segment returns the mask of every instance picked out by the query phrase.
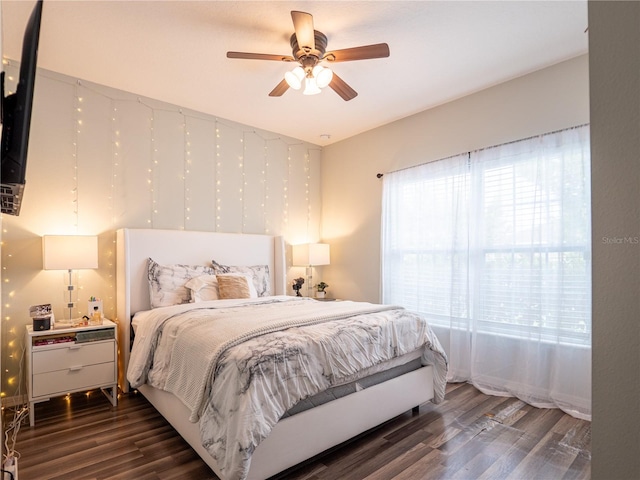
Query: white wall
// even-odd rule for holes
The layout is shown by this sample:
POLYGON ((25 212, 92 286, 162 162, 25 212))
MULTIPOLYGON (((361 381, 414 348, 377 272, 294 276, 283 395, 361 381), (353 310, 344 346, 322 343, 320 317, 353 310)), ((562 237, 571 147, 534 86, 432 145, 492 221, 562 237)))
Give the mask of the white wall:
MULTIPOLYGON (((380 227, 382 182, 375 175, 469 151, 589 122, 588 59, 585 55, 527 75, 367 132, 325 148, 323 153, 322 186, 323 209, 322 240, 331 244, 331 266, 324 267, 323 278, 330 286, 330 295, 343 298, 376 302, 380 301, 380 227)), ((428 208, 416 204, 416 208, 428 208)))
POLYGON ((640 479, 640 303, 640 2, 611 2, 589 1, 589 14, 591 105, 593 280, 593 368, 592 479, 640 479))
MULTIPOLYGON (((320 147, 251 127, 54 73, 39 70, 36 84, 24 199, 20 217, 4 216, 2 238, 2 334, 3 394, 13 396, 25 390, 18 387, 24 326, 29 323, 28 306, 41 303, 52 303, 56 317, 69 316, 65 308, 67 272, 42 270, 41 236, 47 234, 82 234, 99 235, 99 269, 78 271, 74 283, 80 287, 74 318, 86 313, 88 297, 95 296, 104 299, 105 315, 115 317, 115 230, 120 227, 178 229, 283 235, 290 244, 319 240, 320 227, 320 147)), ((15 88, 19 66, 12 61, 7 73, 14 79, 8 81, 9 90, 15 88)), ((304 274, 304 268, 291 268, 290 276, 304 274)))

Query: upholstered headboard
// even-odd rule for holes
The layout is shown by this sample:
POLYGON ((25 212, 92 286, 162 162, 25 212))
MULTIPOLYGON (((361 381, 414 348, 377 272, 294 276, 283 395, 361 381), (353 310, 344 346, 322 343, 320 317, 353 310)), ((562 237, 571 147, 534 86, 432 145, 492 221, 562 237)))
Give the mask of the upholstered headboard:
POLYGON ((273 295, 286 294, 286 268, 284 242, 282 237, 263 235, 152 229, 125 229, 117 230, 117 256, 116 260, 117 282, 117 312, 119 347, 119 385, 124 392, 128 391, 126 376, 131 338, 130 333, 130 319, 136 312, 150 309, 149 284, 147 274, 148 257, 162 264, 211 265, 212 260, 224 265, 268 265, 273 295))

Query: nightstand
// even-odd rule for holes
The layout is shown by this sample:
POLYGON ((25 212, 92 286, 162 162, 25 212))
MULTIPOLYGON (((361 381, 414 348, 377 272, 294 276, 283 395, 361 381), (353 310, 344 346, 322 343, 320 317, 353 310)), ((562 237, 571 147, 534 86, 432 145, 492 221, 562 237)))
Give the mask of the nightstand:
POLYGON ((34 407, 36 403, 47 401, 52 397, 62 396, 74 392, 101 388, 113 406, 117 406, 117 359, 116 324, 104 318, 102 325, 82 326, 33 332, 32 325, 27 325, 25 341, 26 349, 27 381, 30 427, 35 425, 34 407))

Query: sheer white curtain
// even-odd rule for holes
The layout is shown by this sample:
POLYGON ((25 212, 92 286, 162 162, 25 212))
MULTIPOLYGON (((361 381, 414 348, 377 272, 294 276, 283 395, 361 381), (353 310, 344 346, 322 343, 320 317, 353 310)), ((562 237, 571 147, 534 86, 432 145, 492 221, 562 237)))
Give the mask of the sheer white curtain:
POLYGON ((591 287, 589 129, 584 126, 462 155, 388 174, 384 177, 382 246, 383 302, 406 306, 427 316, 450 357, 450 381, 469 381, 485 393, 515 396, 538 407, 558 407, 577 417, 589 419, 591 412, 591 287))

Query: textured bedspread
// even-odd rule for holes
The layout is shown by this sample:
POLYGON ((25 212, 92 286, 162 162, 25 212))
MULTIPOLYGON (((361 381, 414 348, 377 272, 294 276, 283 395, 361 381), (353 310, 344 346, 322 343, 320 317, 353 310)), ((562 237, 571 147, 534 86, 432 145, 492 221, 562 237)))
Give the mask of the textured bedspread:
POLYGON ((134 387, 146 382, 174 393, 191 409, 193 421, 199 417, 203 444, 215 459, 226 479, 243 479, 248 472, 251 455, 261 440, 265 438, 284 413, 301 400, 348 380, 362 370, 424 347, 423 363, 434 365, 435 403, 443 400, 446 374, 446 356, 424 319, 401 308, 353 302, 318 302, 290 297, 270 297, 251 301, 218 301, 156 309, 135 318, 138 325, 127 377, 134 387), (275 316, 278 310, 284 317, 275 316), (202 372, 198 378, 193 372, 202 372))

